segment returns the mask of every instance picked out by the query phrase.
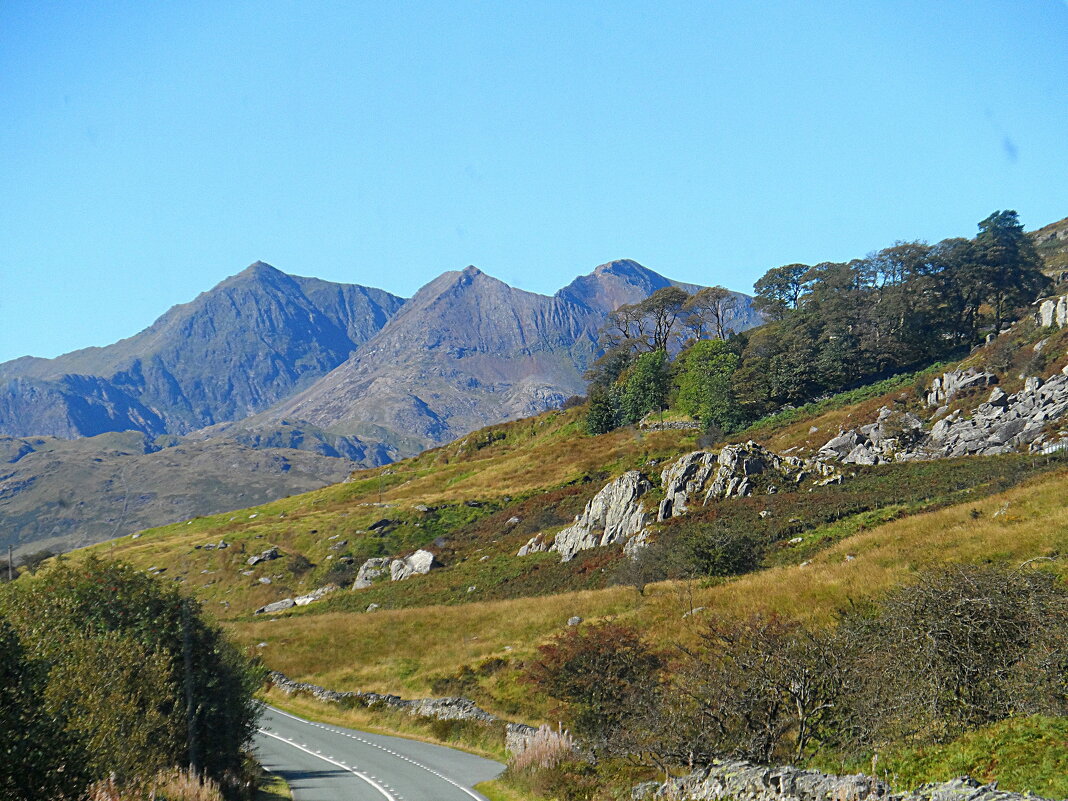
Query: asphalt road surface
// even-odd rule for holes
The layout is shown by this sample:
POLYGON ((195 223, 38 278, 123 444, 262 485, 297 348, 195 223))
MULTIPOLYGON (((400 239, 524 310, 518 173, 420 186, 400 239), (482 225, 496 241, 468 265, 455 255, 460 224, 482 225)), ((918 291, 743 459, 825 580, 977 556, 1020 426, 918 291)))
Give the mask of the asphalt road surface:
POLYGON ((255 742, 258 758, 267 769, 283 777, 290 785, 295 801, 484 801, 484 796, 471 789, 475 784, 495 777, 505 768, 501 763, 442 746, 311 722, 266 706, 255 742))

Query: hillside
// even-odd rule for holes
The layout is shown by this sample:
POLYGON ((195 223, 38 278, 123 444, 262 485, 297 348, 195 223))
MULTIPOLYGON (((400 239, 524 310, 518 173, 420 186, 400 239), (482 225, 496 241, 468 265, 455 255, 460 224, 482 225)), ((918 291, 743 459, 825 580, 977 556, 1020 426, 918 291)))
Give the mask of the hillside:
POLYGON ((1029 234, 1045 264, 1047 272, 1058 280, 1062 272, 1068 268, 1068 217, 1057 222, 1051 223, 1029 234))
POLYGON ((155 441, 140 432, 127 431, 71 440, 50 437, 0 438, 0 548, 11 544, 17 553, 48 549, 59 552, 101 541, 164 522, 223 511, 313 489, 345 479, 357 462, 286 447, 258 450, 231 440, 215 438, 201 442, 155 441))
MULTIPOLYGON (((831 462, 829 482, 815 474, 786 485, 751 440, 809 461, 845 430, 867 430, 891 409, 919 416, 927 428, 944 417, 982 418, 985 399, 1003 390, 1014 404, 1045 386, 1059 388, 1068 352, 1068 330, 1049 331, 1028 318, 965 360, 877 383, 763 420, 725 442, 710 446, 699 432, 626 427, 593 437, 584 431, 582 407, 484 428, 449 444, 381 468, 356 472, 351 481, 234 513, 195 519, 96 548, 191 590, 240 642, 292 678, 336 689, 394 693, 407 697, 464 695, 495 714, 534 723, 555 720, 554 700, 531 689, 524 676, 539 644, 566 631, 569 618, 625 623, 659 644, 695 644, 706 619, 717 616, 741 620, 759 612, 821 628, 833 624, 840 611, 862 605, 930 567, 952 563, 1037 563, 1063 579, 1068 570, 1058 557, 1067 548, 1068 514, 1061 491, 1068 476, 1068 456, 1059 450, 872 464, 831 462), (549 541, 589 511, 591 501, 629 471, 637 471, 652 483, 643 498, 650 543, 631 560, 617 544, 583 550, 565 562, 556 551, 517 555, 539 533, 549 541), (751 494, 723 495, 656 524, 655 511, 679 486, 665 478, 685 454, 704 448, 715 455, 726 447, 766 460, 751 494), (395 581, 380 577, 362 589, 350 589, 360 566, 370 559, 402 557, 420 548, 432 551, 436 563, 429 573, 395 581), (933 381, 960 369, 988 370, 998 364, 1001 390, 973 386, 936 409, 928 404, 933 381), (693 563, 695 543, 746 543, 756 560, 721 570, 722 562, 693 563), (335 584, 339 589, 280 613, 256 614, 261 607, 335 584), (1036 366, 1034 347, 1045 353, 1037 383, 1017 377, 1036 366)), ((390 726, 363 712, 335 711, 309 700, 289 701, 273 694, 271 699, 328 719, 390 726)), ((1056 416, 1046 428, 1052 436, 1063 430, 1056 416)), ((935 770, 911 775, 948 780, 935 770)))

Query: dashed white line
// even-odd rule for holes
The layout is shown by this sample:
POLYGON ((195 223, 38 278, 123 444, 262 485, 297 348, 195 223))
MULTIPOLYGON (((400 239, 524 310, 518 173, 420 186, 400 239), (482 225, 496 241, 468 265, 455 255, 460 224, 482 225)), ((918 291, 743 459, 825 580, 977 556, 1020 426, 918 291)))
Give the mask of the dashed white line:
POLYGON ((331 764, 340 767, 360 779, 371 785, 389 801, 403 801, 392 794, 384 787, 371 777, 345 765, 311 750, 292 741, 272 733, 260 727, 259 732, 264 735, 280 741, 305 752, 331 764))
POLYGON ((406 756, 393 751, 387 747, 350 733, 306 720, 273 707, 267 707, 273 712, 305 724, 348 737, 397 757, 436 776, 446 782, 452 785, 477 801, 485 801, 484 797, 467 788, 448 777, 433 769, 406 756))

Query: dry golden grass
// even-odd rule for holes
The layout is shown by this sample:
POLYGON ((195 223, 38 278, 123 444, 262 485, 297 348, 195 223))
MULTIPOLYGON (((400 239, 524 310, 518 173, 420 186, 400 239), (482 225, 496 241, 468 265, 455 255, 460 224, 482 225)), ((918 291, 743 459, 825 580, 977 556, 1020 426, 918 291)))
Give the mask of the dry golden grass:
POLYGON ((427 695, 434 678, 494 657, 509 658, 527 656, 538 642, 564 627, 568 618, 577 615, 587 619, 630 614, 642 605, 635 591, 619 587, 609 589, 512 600, 398 610, 379 610, 372 613, 337 613, 228 624, 236 640, 255 648, 260 642, 268 644, 258 650, 268 665, 294 679, 311 682, 339 690, 357 690, 427 695))
MULTIPOLYGON (((331 613, 316 616, 230 624, 231 632, 244 644, 268 643, 260 652, 268 665, 296 678, 340 690, 364 689, 413 696, 430 694, 431 680, 493 657, 520 660, 532 654, 537 644, 563 629, 568 617, 578 615, 589 621, 615 616, 639 627, 660 644, 686 640, 708 613, 743 616, 759 612, 772 612, 816 623, 830 623, 837 608, 874 596, 929 567, 950 562, 1005 561, 1012 564, 1068 551, 1068 505, 1063 490, 1068 472, 1060 472, 987 499, 901 519, 847 538, 814 557, 809 565, 772 568, 709 587, 690 582, 665 582, 647 587, 645 597, 625 587, 525 599, 363 613, 331 613), (704 612, 683 617, 695 607, 706 607, 704 612)), ((536 707, 524 707, 532 721, 544 722, 536 707)))

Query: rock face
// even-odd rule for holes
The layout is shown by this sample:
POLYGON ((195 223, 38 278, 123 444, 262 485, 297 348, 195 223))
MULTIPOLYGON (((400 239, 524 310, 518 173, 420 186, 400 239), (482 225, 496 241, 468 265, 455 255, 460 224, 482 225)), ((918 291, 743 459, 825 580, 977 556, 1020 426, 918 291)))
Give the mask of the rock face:
POLYGON ((358 571, 352 589, 354 590, 363 589, 371 586, 375 580, 389 573, 389 567, 392 560, 388 557, 382 557, 380 558, 371 558, 365 561, 358 571))
POLYGON ((580 550, 620 543, 639 533, 645 527, 646 515, 640 499, 651 487, 649 481, 637 471, 629 471, 607 485, 589 502, 573 524, 558 533, 550 549, 559 553, 562 561, 570 561, 580 550))
POLYGON ((426 550, 419 550, 406 557, 392 560, 389 565, 391 581, 405 580, 416 575, 423 575, 429 573, 434 564, 434 554, 426 550))
POLYGON ((995 784, 985 786, 966 776, 939 784, 926 785, 911 793, 893 793, 889 785, 878 779, 861 774, 840 776, 789 767, 763 767, 740 761, 723 761, 662 784, 650 782, 637 786, 631 796, 635 799, 671 799, 675 801, 1011 801, 1043 801, 1037 797, 998 790, 995 784))

